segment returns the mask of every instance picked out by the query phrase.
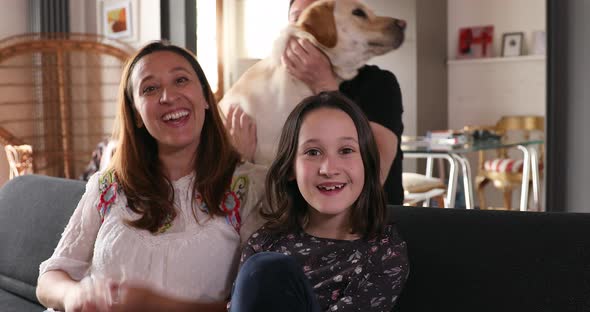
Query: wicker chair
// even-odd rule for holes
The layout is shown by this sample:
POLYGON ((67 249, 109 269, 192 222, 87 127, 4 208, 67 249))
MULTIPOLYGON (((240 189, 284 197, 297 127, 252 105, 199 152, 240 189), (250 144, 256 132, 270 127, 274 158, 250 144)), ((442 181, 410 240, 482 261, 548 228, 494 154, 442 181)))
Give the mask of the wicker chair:
POLYGON ((115 113, 119 82, 124 63, 134 49, 128 45, 93 34, 57 33, 31 33, 6 38, 0 41, 0 92, 4 95, 0 102, 0 143, 4 145, 11 164, 11 177, 29 172, 69 178, 78 177, 83 170, 97 142, 111 135, 115 113), (17 147, 26 144, 30 147, 17 147))

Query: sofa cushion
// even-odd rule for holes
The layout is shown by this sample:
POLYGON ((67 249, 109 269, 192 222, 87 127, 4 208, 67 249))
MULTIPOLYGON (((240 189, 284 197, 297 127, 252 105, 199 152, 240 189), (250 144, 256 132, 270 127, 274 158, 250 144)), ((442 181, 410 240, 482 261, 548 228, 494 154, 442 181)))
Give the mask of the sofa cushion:
POLYGON ((44 309, 42 306, 24 299, 9 292, 0 289, 0 307, 2 307, 2 312, 40 312, 44 309))
POLYGON ((426 208, 396 206, 389 209, 391 221, 396 221, 401 237, 407 242, 410 267, 409 278, 394 311, 466 311, 590 311, 590 214, 576 213, 554 213, 426 208))
POLYGON ((36 301, 34 288, 37 282, 40 263, 50 257, 61 236, 66 225, 85 189, 85 182, 35 175, 25 175, 11 180, 0 189, 0 247, 2 251, 0 255, 0 289, 7 290, 32 301, 36 301))

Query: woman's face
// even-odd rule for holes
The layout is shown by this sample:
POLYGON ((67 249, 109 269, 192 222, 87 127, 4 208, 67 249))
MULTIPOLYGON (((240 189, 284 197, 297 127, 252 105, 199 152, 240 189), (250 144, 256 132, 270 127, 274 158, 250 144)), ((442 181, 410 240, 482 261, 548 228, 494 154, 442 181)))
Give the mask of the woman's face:
POLYGON ((352 119, 342 110, 331 108, 321 108, 310 112, 304 117, 300 130, 294 168, 296 182, 300 192, 310 207, 310 218, 317 217, 323 218, 338 219, 338 223, 345 225, 348 220, 349 209, 357 200, 363 189, 365 177, 364 168, 356 128, 352 119))
POLYGON ((148 131, 157 141, 159 152, 177 152, 181 150, 188 149, 195 151, 198 146, 205 116, 205 110, 208 106, 204 97, 198 76, 188 61, 182 56, 170 51, 159 51, 147 55, 137 62, 131 74, 134 106, 141 119, 141 121, 148 131))

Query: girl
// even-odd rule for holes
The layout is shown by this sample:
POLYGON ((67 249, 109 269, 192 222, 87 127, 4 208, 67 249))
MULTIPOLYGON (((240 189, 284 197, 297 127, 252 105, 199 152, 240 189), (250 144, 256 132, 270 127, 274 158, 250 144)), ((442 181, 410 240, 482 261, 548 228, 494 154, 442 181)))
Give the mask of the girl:
POLYGON ((109 170, 97 173, 90 178, 84 194, 51 258, 41 264, 37 290, 39 301, 47 307, 68 311, 224 311, 239 260, 239 246, 260 226, 257 208, 263 193, 265 171, 248 163, 242 163, 226 132, 210 87, 201 68, 191 53, 179 47, 155 41, 140 49, 129 61, 124 70, 120 87, 117 120, 118 145, 109 170))
POLYGON ((270 168, 266 178, 267 202, 274 210, 265 215, 270 221, 251 236, 242 254, 242 264, 232 296, 231 311, 391 311, 407 278, 409 268, 405 243, 398 235, 393 225, 386 222, 386 200, 380 183, 378 150, 367 119, 357 106, 338 92, 325 92, 303 100, 288 117, 283 129, 276 159, 270 168))

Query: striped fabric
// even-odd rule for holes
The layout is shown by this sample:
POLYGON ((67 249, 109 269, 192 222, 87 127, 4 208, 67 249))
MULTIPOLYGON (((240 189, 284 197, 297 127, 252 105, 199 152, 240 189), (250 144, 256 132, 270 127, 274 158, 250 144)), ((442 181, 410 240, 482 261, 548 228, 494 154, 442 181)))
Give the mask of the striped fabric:
POLYGON ((518 173, 523 171, 523 159, 513 159, 507 158, 503 159, 498 157, 497 159, 493 159, 485 161, 484 166, 485 171, 502 172, 518 173))

